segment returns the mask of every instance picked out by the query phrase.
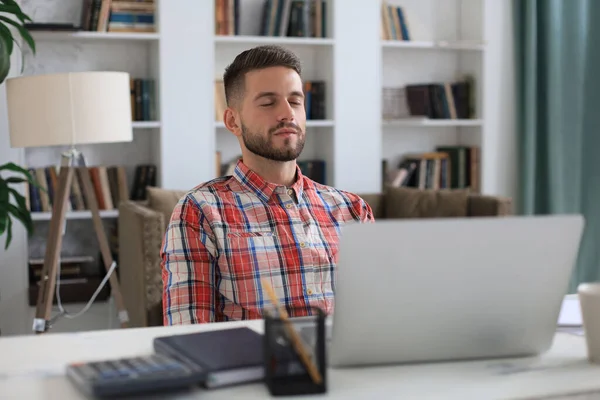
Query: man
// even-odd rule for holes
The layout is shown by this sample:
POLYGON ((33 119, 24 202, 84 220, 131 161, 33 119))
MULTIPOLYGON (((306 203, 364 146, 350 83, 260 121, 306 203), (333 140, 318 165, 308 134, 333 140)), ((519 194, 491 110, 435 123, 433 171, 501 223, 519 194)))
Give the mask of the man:
POLYGON ((291 316, 310 315, 310 307, 318 307, 329 314, 333 311, 334 283, 340 226, 349 221, 370 222, 374 220, 370 206, 358 196, 317 183, 302 175, 296 161, 304 146, 306 119, 300 62, 293 53, 277 46, 261 46, 243 52, 225 69, 224 80, 227 108, 224 114, 225 127, 239 139, 242 155, 232 176, 221 177, 196 187, 180 200, 174 210, 164 239, 162 251, 163 307, 165 325, 262 318, 263 307, 269 305, 269 298, 261 284, 261 279, 266 277, 291 316))

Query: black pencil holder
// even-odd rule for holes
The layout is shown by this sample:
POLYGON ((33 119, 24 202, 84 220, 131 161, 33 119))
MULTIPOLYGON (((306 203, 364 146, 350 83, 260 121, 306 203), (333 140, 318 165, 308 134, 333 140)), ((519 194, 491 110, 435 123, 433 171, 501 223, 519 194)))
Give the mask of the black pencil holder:
POLYGON ((264 379, 269 391, 272 396, 282 396, 316 394, 321 394, 327 391, 327 375, 325 321, 326 315, 321 309, 312 307, 311 309, 312 316, 288 319, 288 321, 299 335, 306 350, 312 360, 322 379, 320 383, 315 383, 296 351, 285 326, 286 322, 278 317, 269 315, 264 317, 264 346, 265 356, 264 360, 265 374, 264 379))

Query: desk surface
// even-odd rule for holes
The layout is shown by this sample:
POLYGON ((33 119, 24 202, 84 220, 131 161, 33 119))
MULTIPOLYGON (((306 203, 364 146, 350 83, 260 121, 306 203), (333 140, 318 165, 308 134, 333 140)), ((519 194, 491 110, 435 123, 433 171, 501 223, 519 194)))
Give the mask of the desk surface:
MULTIPOLYGON (((329 398, 343 399, 366 398, 399 398, 439 399, 537 398, 561 395, 566 396, 551 398, 592 399, 587 395, 566 395, 594 391, 598 391, 594 396, 600 397, 600 367, 587 363, 585 338, 565 333, 557 333, 551 350, 540 358, 529 358, 479 361, 345 369, 332 369, 329 374, 329 398)), ((64 367, 68 362, 135 356, 152 352, 152 339, 158 336, 246 326, 262 333, 262 321, 252 321, 184 326, 144 328, 73 333, 56 333, 0 338, 0 398, 21 399, 85 399, 64 377, 64 367)), ((177 394, 166 398, 179 399, 230 399, 240 397, 247 399, 267 398, 269 394, 264 384, 257 383, 209 391, 202 389, 177 394)))

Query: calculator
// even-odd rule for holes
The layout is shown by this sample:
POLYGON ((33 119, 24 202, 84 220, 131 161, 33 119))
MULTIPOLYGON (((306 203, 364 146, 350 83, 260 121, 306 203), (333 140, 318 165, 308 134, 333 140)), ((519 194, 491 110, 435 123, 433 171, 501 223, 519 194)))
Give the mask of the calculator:
POLYGON ((188 364, 166 355, 153 354, 141 356, 98 361, 74 363, 67 365, 66 374, 69 380, 84 393, 97 397, 114 397, 123 395, 142 394, 148 392, 155 392, 159 390, 173 390, 186 388, 203 383, 207 373, 198 366, 188 364))

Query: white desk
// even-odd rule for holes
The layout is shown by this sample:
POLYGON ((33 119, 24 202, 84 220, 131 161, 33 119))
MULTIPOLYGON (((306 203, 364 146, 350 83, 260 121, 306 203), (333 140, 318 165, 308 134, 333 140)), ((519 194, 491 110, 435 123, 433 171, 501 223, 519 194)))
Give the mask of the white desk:
MULTIPOLYGON (((384 367, 375 367, 356 369, 330 370, 328 380, 328 398, 343 399, 416 398, 421 399, 487 399, 540 398, 544 396, 599 391, 593 395, 566 396, 553 398, 585 399, 600 398, 600 367, 587 363, 584 337, 558 332, 551 350, 541 358, 534 358, 384 367)), ((86 399, 64 377, 64 367, 68 362, 134 356, 152 352, 152 339, 157 336, 236 327, 245 325, 262 333, 262 321, 187 326, 146 328, 73 333, 56 333, 0 338, 0 399, 86 399)), ((242 397, 246 399, 269 398, 266 385, 258 383, 210 391, 200 390, 159 398, 180 399, 230 399, 242 397)))

